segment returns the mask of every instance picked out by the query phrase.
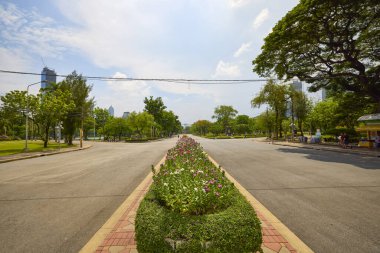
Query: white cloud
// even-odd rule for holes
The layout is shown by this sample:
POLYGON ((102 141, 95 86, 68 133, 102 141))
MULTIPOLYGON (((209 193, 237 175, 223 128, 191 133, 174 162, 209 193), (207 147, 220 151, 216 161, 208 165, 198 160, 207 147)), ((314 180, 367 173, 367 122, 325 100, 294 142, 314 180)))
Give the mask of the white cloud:
POLYGON ((73 37, 73 32, 66 28, 62 28, 53 27, 57 24, 51 18, 42 16, 34 11, 26 11, 18 9, 14 4, 9 4, 5 6, 0 5, 0 25, 2 28, 0 35, 4 42, 5 46, 14 47, 18 47, 27 49, 27 53, 35 53, 40 56, 59 57, 62 53, 67 51, 68 47, 66 41, 62 40, 62 37, 73 37))
MULTIPOLYGON (((107 81, 107 85, 114 91, 116 92, 123 93, 127 98, 132 96, 136 97, 140 97, 149 96, 150 94, 150 87, 146 82, 142 81, 113 80, 111 81, 107 81)), ((111 77, 116 78, 127 78, 127 75, 120 72, 117 72, 111 77)))
MULTIPOLYGON (((11 49, 0 47, 0 69, 5 70, 10 70, 12 71, 17 70, 32 71, 31 66, 33 66, 33 60, 27 55, 25 51, 17 48, 11 49)), ((38 82, 41 78, 38 76, 28 76, 12 74, 2 73, 0 75, 0 95, 4 94, 12 90, 26 90, 27 85, 33 83, 38 82)), ((40 86, 36 84, 37 85, 32 86, 30 90, 31 93, 35 93, 39 90, 40 86)))
POLYGON ((250 0, 229 0, 229 3, 231 7, 235 8, 243 6, 250 2, 250 0))
POLYGON ((251 42, 247 43, 243 43, 238 50, 234 53, 234 57, 236 58, 243 54, 245 52, 249 51, 251 48, 251 42))
POLYGON ((253 27, 254 29, 258 29, 265 21, 266 20, 267 20, 269 16, 269 12, 267 8, 266 8, 262 10, 261 11, 255 19, 253 23, 253 27))
POLYGON ((238 65, 230 64, 232 63, 227 63, 221 60, 220 60, 216 68, 215 73, 213 76, 215 78, 223 78, 234 77, 238 77, 240 74, 240 70, 238 65))

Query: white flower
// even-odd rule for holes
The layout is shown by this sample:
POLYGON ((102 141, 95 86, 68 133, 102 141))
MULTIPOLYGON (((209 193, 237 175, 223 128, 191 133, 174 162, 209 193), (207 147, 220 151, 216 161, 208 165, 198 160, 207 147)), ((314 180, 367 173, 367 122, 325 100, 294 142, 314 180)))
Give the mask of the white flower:
POLYGON ((194 189, 197 193, 198 189, 196 186, 194 189))
POLYGON ((168 186, 168 183, 164 183, 164 186, 168 186))

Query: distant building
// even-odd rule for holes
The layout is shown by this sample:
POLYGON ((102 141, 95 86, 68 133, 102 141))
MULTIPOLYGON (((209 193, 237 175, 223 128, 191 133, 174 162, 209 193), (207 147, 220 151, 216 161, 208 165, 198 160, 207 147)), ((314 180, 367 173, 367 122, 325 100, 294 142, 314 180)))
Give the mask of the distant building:
POLYGON ((127 119, 129 116, 130 112, 124 112, 122 118, 127 119))
MULTIPOLYGON (((293 80, 289 85, 293 87, 296 91, 301 91, 302 93, 303 89, 303 85, 302 82, 297 80, 293 80)), ((290 100, 287 104, 286 116, 289 117, 291 116, 291 104, 290 100)))
POLYGON ((112 116, 113 118, 114 114, 114 109, 112 105, 111 105, 108 110, 108 111, 111 117, 112 116))
POLYGON ((44 67, 41 73, 41 88, 43 89, 51 86, 52 83, 56 83, 56 79, 57 75, 55 71, 50 69, 46 67, 44 67))
POLYGON ((297 80, 293 80, 291 84, 290 82, 291 87, 292 85, 293 87, 296 91, 303 91, 303 86, 302 82, 297 80))
POLYGON ((327 89, 323 88, 321 90, 321 98, 323 102, 326 98, 326 90, 327 89))

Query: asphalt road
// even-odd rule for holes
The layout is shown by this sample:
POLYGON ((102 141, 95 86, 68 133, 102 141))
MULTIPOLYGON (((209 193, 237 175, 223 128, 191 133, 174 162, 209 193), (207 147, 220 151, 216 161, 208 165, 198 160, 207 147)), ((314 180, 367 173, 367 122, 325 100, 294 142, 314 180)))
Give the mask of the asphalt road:
POLYGON ((305 149, 273 145, 249 140, 211 140, 196 138, 210 155, 220 164, 254 196, 302 240, 317 253, 371 253, 380 252, 379 234, 380 230, 380 158, 373 158, 327 151, 305 149))
POLYGON ((94 234, 108 219, 118 207, 150 171, 150 165, 155 164, 162 158, 168 149, 175 145, 177 138, 149 143, 132 144, 124 143, 97 143, 91 148, 87 150, 0 164, 0 252, 78 252, 94 234))

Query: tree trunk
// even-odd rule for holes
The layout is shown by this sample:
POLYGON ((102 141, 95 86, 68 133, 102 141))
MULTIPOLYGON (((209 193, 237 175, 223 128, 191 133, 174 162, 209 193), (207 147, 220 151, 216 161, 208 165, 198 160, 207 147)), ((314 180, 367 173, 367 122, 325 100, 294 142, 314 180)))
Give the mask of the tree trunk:
POLYGON ((49 128, 51 127, 47 126, 45 128, 45 133, 44 144, 44 148, 48 148, 47 147, 49 136, 49 128))

